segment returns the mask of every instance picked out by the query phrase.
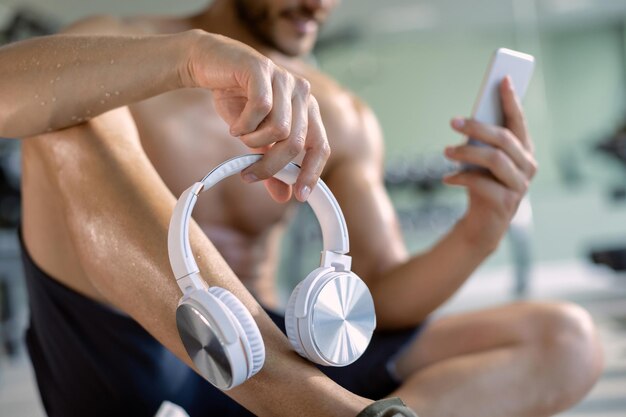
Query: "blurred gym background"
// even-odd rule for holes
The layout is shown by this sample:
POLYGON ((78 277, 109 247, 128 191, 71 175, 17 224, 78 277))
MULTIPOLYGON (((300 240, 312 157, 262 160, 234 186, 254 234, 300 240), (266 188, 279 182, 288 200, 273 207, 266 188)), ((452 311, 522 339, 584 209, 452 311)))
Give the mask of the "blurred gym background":
MULTIPOLYGON (((386 180, 409 247, 415 251, 428 247, 461 216, 466 206, 463 191, 442 187, 440 177, 454 167, 442 157, 443 146, 463 140, 448 128, 449 118, 469 114, 490 56, 497 47, 508 47, 535 55, 538 64, 524 103, 540 169, 529 194, 501 247, 438 314, 446 314, 524 298, 573 300, 590 310, 601 330, 608 364, 601 381, 582 404, 561 416, 617 417, 626 415, 626 168, 626 0, 344 0, 323 30, 312 60, 326 72, 367 101, 378 115, 386 138, 386 180)), ((19 142, 0 139, 0 416, 44 416, 21 338, 28 316, 15 234, 19 218, 19 142)), ((121 15, 192 12, 205 5, 206 0, 147 0, 98 2, 79 0, 0 0, 0 44, 54 32, 65 24, 91 14, 111 13, 121 15)), ((311 227, 292 228, 285 240, 284 253, 313 253, 319 249, 319 231, 305 206, 297 216, 311 227)), ((286 292, 315 263, 315 256, 283 256, 280 275, 286 292)))

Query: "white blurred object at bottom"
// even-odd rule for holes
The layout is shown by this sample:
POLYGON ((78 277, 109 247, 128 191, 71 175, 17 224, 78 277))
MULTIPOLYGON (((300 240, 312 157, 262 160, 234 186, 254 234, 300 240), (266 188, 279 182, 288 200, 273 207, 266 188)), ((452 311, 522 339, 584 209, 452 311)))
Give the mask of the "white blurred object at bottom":
POLYGON ((175 404, 168 401, 164 401, 161 405, 155 417, 190 417, 183 408, 175 404))

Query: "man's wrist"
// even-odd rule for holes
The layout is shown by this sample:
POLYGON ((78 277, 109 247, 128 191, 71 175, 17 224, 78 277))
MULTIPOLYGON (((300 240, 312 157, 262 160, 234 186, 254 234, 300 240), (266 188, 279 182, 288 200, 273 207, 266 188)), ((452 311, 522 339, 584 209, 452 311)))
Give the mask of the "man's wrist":
MULTIPOLYGON (((352 406, 353 406, 350 411, 349 417, 355 417, 363 411, 361 410, 363 410, 369 406, 374 403, 374 401, 363 397, 355 397, 352 406)), ((348 417, 347 414, 346 417, 348 417)))
POLYGON ((452 234, 457 236, 463 247, 465 253, 482 258, 489 256, 498 248, 499 240, 491 239, 489 231, 481 232, 477 226, 477 225, 471 223, 470 219, 464 217, 456 224, 452 232, 452 234))
POLYGON ((176 49, 183 52, 177 59, 176 72, 178 88, 192 88, 199 87, 194 71, 195 66, 194 61, 203 38, 210 35, 206 32, 199 29, 194 29, 173 35, 176 39, 176 49))
POLYGON ((354 394, 347 391, 347 395, 340 399, 335 398, 335 404, 337 405, 334 411, 334 415, 337 417, 355 417, 363 411, 366 408, 371 405, 375 401, 354 394))

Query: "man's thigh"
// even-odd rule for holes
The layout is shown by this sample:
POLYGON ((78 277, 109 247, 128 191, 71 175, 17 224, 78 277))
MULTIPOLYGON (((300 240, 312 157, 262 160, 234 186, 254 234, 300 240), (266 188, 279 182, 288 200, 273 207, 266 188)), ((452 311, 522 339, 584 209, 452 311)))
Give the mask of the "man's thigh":
POLYGON ((432 364, 457 356, 480 352, 518 344, 526 342, 537 336, 541 329, 543 318, 560 314, 560 310, 567 308, 565 304, 554 303, 517 302, 508 305, 434 319, 426 327, 421 335, 399 354, 395 362, 396 371, 399 377, 404 378, 411 374, 432 364))

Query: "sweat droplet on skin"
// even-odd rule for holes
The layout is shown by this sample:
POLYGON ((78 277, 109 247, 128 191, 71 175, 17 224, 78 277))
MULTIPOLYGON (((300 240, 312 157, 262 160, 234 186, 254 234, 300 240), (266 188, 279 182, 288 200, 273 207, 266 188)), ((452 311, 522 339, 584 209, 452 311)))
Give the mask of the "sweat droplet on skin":
POLYGON ((105 94, 106 97, 110 97, 112 95, 108 92, 106 93, 105 94))
POLYGON ((114 64, 116 62, 113 60, 114 59, 110 60, 110 64, 114 64))
POLYGON ((57 68, 61 68, 61 64, 57 64, 56 67, 57 68))
POLYGON ((100 103, 103 104, 106 102, 104 100, 100 100, 100 103))
POLYGON ((86 114, 89 115, 91 114, 91 110, 87 109, 89 110, 86 110, 86 114))
POLYGON ((104 85, 100 85, 100 89, 104 89, 104 85))
POLYGON ((115 91, 115 95, 118 96, 120 95, 120 92, 119 91, 115 91))
POLYGON ((52 97, 51 101, 54 102, 58 101, 57 100, 56 97, 52 97))
POLYGON ((71 119, 73 121, 77 120, 77 116, 72 116, 71 119))

